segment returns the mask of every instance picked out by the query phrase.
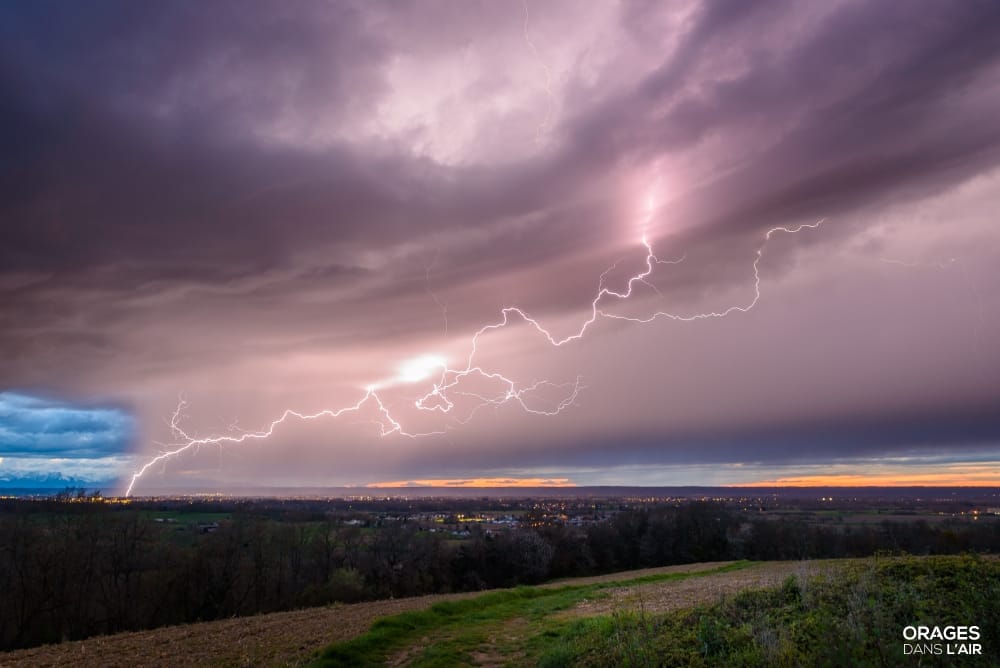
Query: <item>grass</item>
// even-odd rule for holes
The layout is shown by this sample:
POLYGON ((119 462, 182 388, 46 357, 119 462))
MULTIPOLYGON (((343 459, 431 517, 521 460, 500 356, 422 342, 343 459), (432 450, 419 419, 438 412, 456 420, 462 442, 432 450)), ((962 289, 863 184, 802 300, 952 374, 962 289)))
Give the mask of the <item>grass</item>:
POLYGON ((328 647, 315 659, 314 666, 410 665, 424 668, 469 665, 535 665, 547 668, 578 666, 918 666, 1000 665, 1000 560, 970 556, 948 557, 881 557, 854 561, 814 576, 789 576, 781 586, 743 591, 720 602, 666 613, 648 614, 641 598, 630 597, 610 614, 583 618, 556 614, 583 601, 603 598, 614 588, 692 578, 738 570, 751 565, 748 561, 706 571, 655 575, 595 584, 521 588, 499 591, 380 619, 362 636, 328 647), (982 656, 946 654, 915 656, 904 651, 903 628, 907 626, 975 625, 980 627, 982 656))
POLYGON ((624 610, 610 617, 579 620, 565 628, 538 660, 538 665, 553 668, 572 666, 797 666, 1000 665, 1000 567, 998 560, 967 557, 869 559, 832 575, 800 579, 790 576, 780 588, 745 591, 719 604, 654 616, 624 610), (904 651, 903 629, 907 626, 979 625, 982 656, 937 654, 915 656, 904 651))
POLYGON ((669 573, 600 583, 549 588, 525 587, 488 593, 474 598, 438 603, 425 610, 398 614, 376 621, 367 633, 351 640, 333 645, 324 650, 312 665, 317 666, 383 666, 390 657, 404 653, 409 665, 427 668, 470 664, 474 662, 474 654, 486 645, 509 661, 540 655, 560 637, 569 623, 551 618, 554 613, 569 608, 586 599, 600 598, 610 588, 670 581, 735 571, 749 566, 752 562, 738 562, 718 568, 688 573, 669 573), (518 621, 526 624, 525 628, 517 629, 510 640, 496 642, 498 633, 518 621))

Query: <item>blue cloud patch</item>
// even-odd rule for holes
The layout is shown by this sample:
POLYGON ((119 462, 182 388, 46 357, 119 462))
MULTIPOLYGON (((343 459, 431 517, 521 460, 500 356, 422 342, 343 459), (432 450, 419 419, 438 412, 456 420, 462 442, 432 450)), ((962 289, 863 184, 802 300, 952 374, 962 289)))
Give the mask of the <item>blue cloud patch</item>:
POLYGON ((54 457, 74 459, 100 458, 125 452, 133 440, 135 425, 134 417, 119 408, 78 405, 15 392, 0 392, 0 456, 25 457, 54 457))

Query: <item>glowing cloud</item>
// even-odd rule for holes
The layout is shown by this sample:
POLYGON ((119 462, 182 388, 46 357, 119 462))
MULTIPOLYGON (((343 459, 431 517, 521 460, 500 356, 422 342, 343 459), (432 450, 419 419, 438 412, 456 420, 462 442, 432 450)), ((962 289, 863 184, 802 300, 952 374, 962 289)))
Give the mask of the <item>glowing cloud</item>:
POLYGON ((447 369, 447 362, 443 357, 435 355, 423 355, 406 361, 398 367, 398 372, 397 379, 403 383, 415 383, 424 380, 428 378, 437 371, 447 369))
MULTIPOLYGON (((481 407, 517 403, 526 413, 542 416, 554 416, 574 404, 583 386, 580 376, 574 382, 558 384, 544 379, 525 386, 497 371, 485 369, 475 363, 480 338, 492 331, 506 328, 518 317, 545 338, 551 346, 558 347, 581 339, 598 318, 610 318, 645 324, 661 318, 684 322, 726 317, 734 313, 745 313, 755 307, 761 298, 759 266, 766 245, 775 233, 795 234, 805 229, 816 229, 822 221, 790 228, 781 226, 768 229, 752 263, 754 276, 753 297, 745 303, 733 305, 721 310, 688 315, 657 311, 646 317, 631 317, 609 314, 599 308, 605 297, 621 301, 632 298, 634 283, 645 283, 658 264, 671 264, 658 259, 644 233, 641 242, 646 251, 645 269, 628 278, 625 290, 619 292, 604 286, 605 273, 601 275, 597 293, 590 305, 590 314, 575 333, 559 338, 518 307, 503 308, 501 321, 481 327, 471 338, 470 351, 464 368, 450 369, 443 358, 435 355, 423 355, 403 361, 394 380, 367 385, 364 396, 352 405, 306 414, 287 409, 265 429, 241 434, 193 438, 178 425, 184 402, 177 407, 170 423, 172 434, 180 440, 141 467, 132 477, 124 495, 129 496, 141 476, 153 465, 204 445, 234 444, 269 438, 278 426, 288 419, 311 420, 326 417, 335 418, 347 413, 357 413, 367 406, 375 407, 379 417, 377 421, 381 437, 393 434, 414 438, 445 433, 449 427, 423 432, 407 431, 394 415, 377 390, 399 383, 415 383, 427 379, 440 368, 440 375, 432 389, 413 403, 418 410, 451 414, 455 406, 451 394, 473 399, 479 402, 465 418, 455 417, 457 424, 466 424, 481 407), (563 399, 553 408, 539 408, 529 403, 528 398, 543 386, 566 390, 563 399), (499 393, 488 395, 457 389, 469 377, 492 381, 500 385, 499 393)), ((643 227, 652 212, 648 210, 643 227)))

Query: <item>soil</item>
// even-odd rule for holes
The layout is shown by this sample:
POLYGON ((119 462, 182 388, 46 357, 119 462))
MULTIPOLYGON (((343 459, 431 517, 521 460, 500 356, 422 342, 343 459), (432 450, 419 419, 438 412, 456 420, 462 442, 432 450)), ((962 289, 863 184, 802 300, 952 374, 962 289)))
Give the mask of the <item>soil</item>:
MULTIPOLYGON (((332 643, 349 639, 364 633, 376 618, 408 611, 423 609, 437 602, 475 596, 482 592, 438 595, 322 607, 96 637, 0 654, 0 666, 72 666, 76 668, 109 668, 141 666, 298 666, 304 664, 319 650, 332 643)), ((571 610, 560 614, 585 616, 609 613, 624 607, 642 606, 649 612, 714 602, 722 595, 753 587, 777 584, 790 574, 798 574, 817 567, 799 562, 776 562, 755 565, 746 569, 687 580, 672 581, 611 589, 607 598, 583 602, 571 610)), ((691 572, 716 568, 730 562, 713 562, 633 571, 553 582, 542 586, 551 587, 611 582, 658 574, 691 572)), ((483 664, 494 665, 498 657, 482 656, 483 664)))
POLYGON ((123 633, 39 647, 0 654, 0 666, 58 666, 123 668, 135 666, 299 666, 307 662, 316 651, 334 642, 350 639, 367 631, 372 622, 379 617, 425 608, 437 602, 477 595, 475 594, 439 595, 331 606, 160 628, 147 631, 123 633))

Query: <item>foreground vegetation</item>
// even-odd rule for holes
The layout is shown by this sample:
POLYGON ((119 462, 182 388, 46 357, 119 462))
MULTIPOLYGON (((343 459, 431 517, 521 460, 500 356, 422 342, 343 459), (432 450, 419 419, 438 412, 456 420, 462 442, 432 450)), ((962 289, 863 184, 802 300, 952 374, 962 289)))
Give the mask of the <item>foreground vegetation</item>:
MULTIPOLYGON (((832 575, 819 576, 801 581, 792 576, 780 588, 744 592, 720 604, 656 617, 629 610, 613 616, 581 620, 562 629, 556 642, 540 657, 540 666, 625 666, 799 666, 1000 665, 1000 562, 963 556, 869 560, 832 575), (908 626, 979 626, 982 656, 947 655, 947 648, 916 655, 904 647, 903 629, 908 626)), ((922 645, 947 645, 940 640, 922 645)))
MULTIPOLYGON (((585 585, 570 585, 554 588, 524 587, 488 593, 471 599, 438 603, 423 611, 408 612, 382 619, 373 624, 369 632, 357 638, 332 646, 323 652, 315 666, 363 666, 384 664, 392 656, 414 646, 420 639, 433 638, 425 647, 417 646, 410 657, 414 666, 446 666, 468 664, 475 650, 485 643, 498 626, 515 618, 529 623, 537 636, 529 641, 536 654, 549 639, 556 636, 561 625, 549 616, 590 598, 601 597, 607 590, 617 587, 669 582, 731 572, 747 568, 752 562, 737 562, 715 568, 686 573, 658 574, 621 581, 615 580, 585 585)), ((525 649, 511 646, 503 649, 507 654, 525 649)))
MULTIPOLYGON (((81 668, 130 668, 139 665, 197 668, 204 666, 253 666, 281 668, 306 664, 331 643, 347 641, 365 634, 377 620, 405 612, 426 610, 436 603, 479 597, 483 593, 463 593, 340 604, 202 623, 171 626, 156 630, 112 635, 19 650, 0 654, 0 665, 14 667, 58 666, 71 665, 81 668)), ((687 607, 716 600, 721 589, 733 593, 749 588, 780 583, 784 577, 804 568, 799 562, 768 562, 695 578, 661 580, 639 586, 656 588, 674 605, 687 607)), ((727 564, 713 563, 676 566, 567 580, 540 586, 544 589, 602 583, 608 581, 629 581, 672 573, 686 573, 717 568, 727 564)), ((632 589, 625 587, 605 590, 557 614, 598 613, 594 606, 613 606, 622 593, 632 589)), ((495 639, 506 641, 512 629, 494 624, 493 629, 503 628, 503 634, 495 639)), ((827 567, 829 563, 823 562, 810 567, 827 567)))
POLYGON ((0 654, 0 664, 13 666, 76 665, 85 668, 128 668, 134 665, 202 666, 207 665, 289 666, 314 661, 331 665, 508 666, 625 665, 889 665, 997 665, 997 619, 982 608, 998 597, 996 563, 969 558, 880 557, 876 560, 761 562, 749 564, 698 564, 591 577, 485 594, 457 594, 330 606, 108 636, 0 654), (971 624, 981 626, 983 655, 967 660, 960 656, 899 656, 902 625, 971 624), (855 638, 876 640, 853 655, 855 638), (332 642, 352 643, 335 647, 324 659, 317 653, 332 642), (897 592, 906 605, 895 609, 897 592), (450 603, 430 611, 434 603, 450 603))
MULTIPOLYGON (((490 594, 469 600, 439 604, 426 611, 399 615, 378 621, 365 636, 329 647, 316 661, 317 666, 405 665, 427 667, 477 664, 491 652, 498 663, 556 668, 574 666, 903 666, 1000 665, 1000 560, 963 556, 879 558, 858 561, 808 577, 792 576, 775 588, 745 591, 715 604, 665 613, 650 613, 633 603, 606 615, 575 619, 553 614, 621 583, 557 589, 525 588, 490 594), (949 654, 947 641, 926 642, 922 653, 905 648, 903 629, 908 626, 946 627, 977 625, 979 655, 949 654), (504 629, 517 629, 498 644, 504 629), (936 652, 926 646, 936 644, 941 648, 936 652)), ((706 573, 675 575, 672 579, 710 575, 706 573)))
POLYGON ((790 514, 774 516, 743 502, 580 500, 574 505, 557 500, 279 500, 232 501, 178 500, 125 501, 80 497, 44 500, 0 499, 0 651, 112 633, 329 604, 511 587, 564 578, 705 561, 806 559, 867 556, 882 550, 920 554, 1000 551, 1000 518, 929 513, 904 521, 845 522, 829 514, 838 511, 825 502, 822 510, 782 506, 790 514), (504 525, 478 521, 490 515, 512 518, 504 525))

